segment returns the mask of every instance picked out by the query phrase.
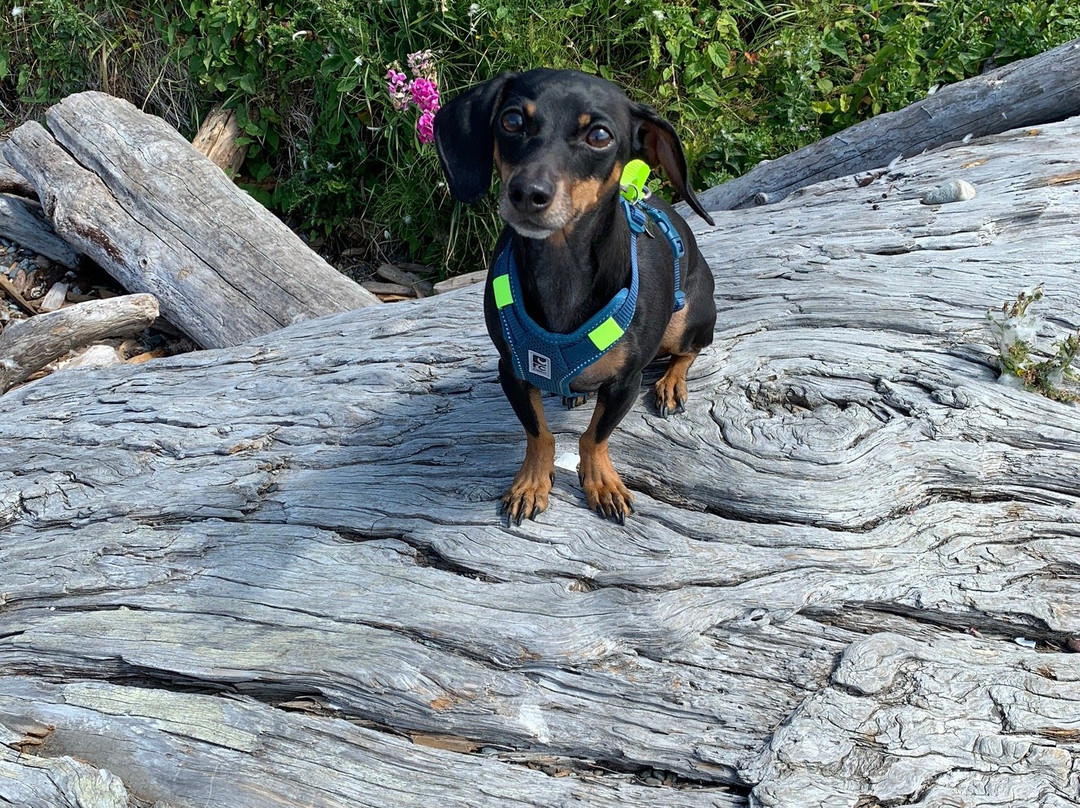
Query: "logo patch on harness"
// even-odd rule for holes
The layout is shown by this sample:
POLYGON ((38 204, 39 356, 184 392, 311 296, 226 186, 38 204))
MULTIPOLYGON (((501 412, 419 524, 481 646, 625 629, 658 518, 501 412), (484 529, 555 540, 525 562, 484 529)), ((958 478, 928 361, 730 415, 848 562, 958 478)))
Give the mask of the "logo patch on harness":
POLYGON ((549 357, 539 353, 529 350, 528 353, 528 361, 530 373, 550 380, 552 371, 552 363, 549 357))

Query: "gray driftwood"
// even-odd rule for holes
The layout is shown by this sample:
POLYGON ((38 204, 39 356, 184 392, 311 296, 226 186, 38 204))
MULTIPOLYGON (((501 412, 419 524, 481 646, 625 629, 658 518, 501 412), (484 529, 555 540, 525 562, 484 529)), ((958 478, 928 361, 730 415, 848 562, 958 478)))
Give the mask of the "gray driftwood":
POLYGON ((136 294, 80 303, 9 324, 0 334, 0 393, 28 378, 51 362, 74 350, 103 339, 130 336, 148 327, 157 319, 159 312, 157 301, 151 294, 136 294))
POLYGON ((23 123, 3 146, 10 164, 32 181, 57 232, 80 251, 93 258, 129 290, 152 293, 160 300, 163 316, 204 347, 229 346, 307 318, 377 303, 377 299, 321 259, 281 222, 231 182, 226 175, 161 119, 144 114, 127 102, 95 91, 70 96, 45 113, 50 132, 35 122, 23 123))
POLYGON ((36 191, 29 181, 15 170, 8 162, 0 149, 0 194, 8 194, 36 199, 36 191))
POLYGON ((495 508, 523 453, 522 434, 496 382, 496 359, 482 327, 481 289, 312 320, 238 347, 34 382, 0 398, 0 513, 4 608, 0 612, 0 803, 176 806, 656 806, 814 808, 893 806, 1073 806, 1080 786, 1080 656, 1064 652, 1080 633, 1080 432, 1077 409, 999 383, 984 312, 1040 281, 1047 289, 1048 337, 1079 326, 1080 119, 984 139, 903 161, 864 188, 852 177, 810 187, 779 205, 720 213, 699 239, 717 277, 718 339, 692 369, 688 413, 662 421, 641 401, 614 435, 612 452, 640 510, 623 528, 585 510, 572 456, 590 411, 549 408, 560 464, 550 510, 517 528, 502 527, 495 508), (922 205, 923 192, 957 178, 973 184, 976 198, 948 205, 922 205))
POLYGON ((2 149, 0 152, 0 193, 9 193, 16 197, 25 197, 29 199, 37 199, 38 195, 28 179, 14 170, 10 163, 4 158, 2 149))
POLYGON ((1080 39, 1035 56, 1021 60, 970 79, 942 87, 937 92, 901 110, 877 116, 778 159, 761 163, 744 175, 705 192, 699 197, 709 210, 740 208, 779 201, 795 190, 813 183, 880 169, 899 157, 910 157, 930 148, 961 140, 966 136, 981 137, 1020 127, 1061 120, 1080 113, 1080 39))
POLYGON ((0 235, 68 267, 75 267, 78 261, 78 254, 66 241, 57 236, 51 225, 42 212, 41 207, 36 201, 13 195, 0 193, 0 235))

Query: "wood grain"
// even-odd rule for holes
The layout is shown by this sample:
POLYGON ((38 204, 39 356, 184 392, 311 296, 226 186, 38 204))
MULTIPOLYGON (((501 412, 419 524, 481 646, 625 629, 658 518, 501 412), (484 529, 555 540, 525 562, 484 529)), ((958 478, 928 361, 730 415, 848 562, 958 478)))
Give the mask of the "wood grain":
POLYGON ((4 392, 14 385, 28 378, 49 363, 77 349, 99 340, 133 335, 154 323, 159 313, 157 301, 149 294, 123 295, 102 300, 78 303, 60 310, 46 312, 27 319, 9 324, 0 335, 0 392, 4 392))
POLYGON ((78 254, 69 244, 58 236, 49 222, 42 213, 41 206, 35 201, 18 196, 0 193, 0 235, 67 267, 75 267, 78 262, 78 254))
MULTIPOLYGON (((1079 633, 1080 439, 1075 408, 999 383, 984 313, 1040 281, 1046 288, 1044 339, 1079 327, 1080 184, 1061 180, 1080 172, 1080 119, 983 138, 901 162, 867 186, 850 177, 811 186, 775 206, 722 212, 698 240, 717 277, 718 339, 693 366, 687 414, 664 421, 646 409, 651 369, 638 404, 612 438, 613 458, 639 509, 624 528, 588 513, 570 461, 560 460, 550 508, 535 522, 504 528, 495 511, 523 452, 523 436, 497 384, 495 355, 484 332, 479 286, 401 306, 374 307, 312 320, 233 348, 36 381, 0 398, 0 551, 4 555, 0 620, 0 723, 8 733, 0 796, 74 794, 94 773, 148 804, 471 805, 834 806, 1065 806, 1077 803, 1080 658, 1063 651, 1079 633), (922 205, 923 192, 955 178, 972 183, 976 198, 947 205, 922 205), (447 749, 408 741, 448 735, 447 749)), ((572 450, 591 413, 548 407, 559 458, 572 450)))
POLYGON ((931 149, 973 137, 983 137, 1026 126, 1061 120, 1080 113, 1080 95, 1075 92, 1080 69, 1080 38, 1027 59, 1023 59, 963 81, 941 87, 923 99, 897 111, 883 113, 777 159, 760 163, 747 173, 699 195, 707 210, 741 208, 777 202, 800 188, 817 182, 858 174, 864 183, 897 158, 914 156, 931 149))
POLYGON ((300 320, 377 303, 378 299, 326 263, 275 217, 243 191, 161 119, 143 113, 127 102, 95 91, 69 96, 46 112, 49 130, 32 121, 17 128, 3 147, 9 162, 33 182, 57 233, 112 274, 128 291, 151 293, 160 300, 163 316, 205 348, 234 345, 300 320))

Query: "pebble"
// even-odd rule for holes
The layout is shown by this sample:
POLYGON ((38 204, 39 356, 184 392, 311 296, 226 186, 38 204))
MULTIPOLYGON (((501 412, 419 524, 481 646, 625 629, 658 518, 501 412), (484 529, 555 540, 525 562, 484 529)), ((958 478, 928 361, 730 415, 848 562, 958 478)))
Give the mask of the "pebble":
POLYGON ((926 193, 921 200, 924 205, 936 205, 969 200, 976 196, 976 190, 971 184, 964 180, 952 180, 926 193))
POLYGON ((40 268, 37 259, 44 256, 39 256, 6 239, 0 238, 0 271, 4 271, 8 278, 14 278, 20 269, 28 274, 34 270, 40 268))

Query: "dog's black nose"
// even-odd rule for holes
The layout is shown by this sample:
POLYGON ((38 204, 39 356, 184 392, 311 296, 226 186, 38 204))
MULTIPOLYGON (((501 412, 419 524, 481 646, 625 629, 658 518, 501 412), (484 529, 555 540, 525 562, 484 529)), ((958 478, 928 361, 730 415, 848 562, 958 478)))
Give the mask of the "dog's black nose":
POLYGON ((551 204, 554 196, 554 187, 552 183, 540 177, 518 176, 509 181, 508 196, 515 209, 524 214, 534 214, 542 212, 551 204))

